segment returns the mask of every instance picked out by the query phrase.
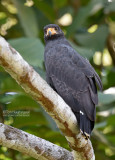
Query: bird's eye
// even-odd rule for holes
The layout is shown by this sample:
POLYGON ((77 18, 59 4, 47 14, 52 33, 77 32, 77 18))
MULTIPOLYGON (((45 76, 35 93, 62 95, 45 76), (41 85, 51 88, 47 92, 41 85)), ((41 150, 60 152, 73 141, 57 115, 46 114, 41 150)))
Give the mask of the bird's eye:
POLYGON ((59 29, 55 27, 56 32, 57 30, 59 29))
POLYGON ((47 30, 45 30, 45 35, 47 32, 47 30))

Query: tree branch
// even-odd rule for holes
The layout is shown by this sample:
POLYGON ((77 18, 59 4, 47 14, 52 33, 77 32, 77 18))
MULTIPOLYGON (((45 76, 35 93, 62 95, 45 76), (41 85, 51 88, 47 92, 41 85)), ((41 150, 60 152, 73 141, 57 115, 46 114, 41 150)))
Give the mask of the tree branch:
POLYGON ((73 150, 74 159, 84 160, 94 160, 95 158, 94 152, 90 140, 86 140, 80 132, 78 127, 77 126, 77 121, 73 113, 70 108, 58 94, 42 79, 38 73, 34 71, 34 70, 20 55, 20 54, 7 43, 4 38, 0 37, 0 63, 9 74, 19 83, 26 92, 30 95, 38 102, 43 105, 44 108, 49 114, 56 122, 60 130, 62 131, 66 138, 69 144, 71 149, 73 150))
POLYGON ((5 125, 1 123, 0 124, 0 145, 2 145, 9 148, 16 150, 17 150, 30 156, 36 159, 45 160, 73 160, 73 156, 72 156, 71 152, 70 152, 65 149, 45 140, 30 134, 18 129, 14 128, 10 126, 5 125))

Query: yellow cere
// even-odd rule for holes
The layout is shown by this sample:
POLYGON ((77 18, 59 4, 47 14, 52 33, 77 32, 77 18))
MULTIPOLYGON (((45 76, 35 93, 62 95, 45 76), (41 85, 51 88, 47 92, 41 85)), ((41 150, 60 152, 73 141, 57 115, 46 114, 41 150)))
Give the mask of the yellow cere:
POLYGON ((49 31, 50 31, 52 35, 56 34, 56 32, 55 28, 48 28, 47 31, 47 35, 49 35, 49 31))

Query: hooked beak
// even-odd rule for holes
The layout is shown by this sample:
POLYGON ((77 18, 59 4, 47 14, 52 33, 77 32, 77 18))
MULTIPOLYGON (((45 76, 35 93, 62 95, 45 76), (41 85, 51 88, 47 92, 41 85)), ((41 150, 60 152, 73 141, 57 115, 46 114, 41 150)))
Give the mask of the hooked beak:
POLYGON ((56 28, 48 28, 47 31, 47 36, 51 37, 53 35, 57 34, 56 30, 54 29, 56 28))
POLYGON ((48 34, 50 38, 52 34, 52 33, 49 29, 48 34))

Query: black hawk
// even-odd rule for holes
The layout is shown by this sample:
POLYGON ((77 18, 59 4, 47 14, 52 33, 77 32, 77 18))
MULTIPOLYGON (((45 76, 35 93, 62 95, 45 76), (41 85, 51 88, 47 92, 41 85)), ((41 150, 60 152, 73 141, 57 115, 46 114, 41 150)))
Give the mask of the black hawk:
POLYGON ((54 24, 50 24, 44 27, 44 38, 46 45, 45 47, 44 58, 46 70, 46 79, 48 83, 63 99, 71 108, 77 119, 80 130, 82 133, 86 138, 86 139, 90 137, 91 131, 93 130, 95 121, 96 113, 96 109, 95 104, 96 106, 98 102, 98 98, 96 84, 96 82, 100 90, 102 90, 102 84, 100 79, 98 75, 90 64, 88 60, 84 58, 75 51, 65 37, 64 34, 58 25, 54 24))

